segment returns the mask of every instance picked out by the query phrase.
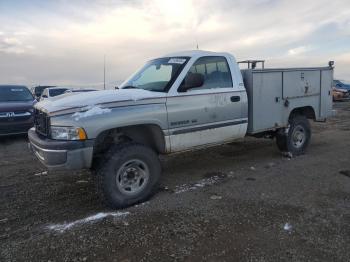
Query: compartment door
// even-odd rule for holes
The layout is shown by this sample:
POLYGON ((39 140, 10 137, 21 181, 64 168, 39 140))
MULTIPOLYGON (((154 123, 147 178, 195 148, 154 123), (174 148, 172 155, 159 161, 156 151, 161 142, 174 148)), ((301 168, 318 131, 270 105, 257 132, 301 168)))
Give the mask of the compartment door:
POLYGON ((251 131, 255 133, 283 125, 282 118, 283 107, 282 90, 282 72, 257 72, 253 74, 253 94, 252 101, 249 101, 252 111, 252 122, 253 127, 251 131))
POLYGON ((322 70, 321 73, 321 86, 320 107, 320 118, 326 118, 332 115, 332 94, 333 74, 333 70, 322 70))
POLYGON ((286 99, 297 98, 309 96, 315 96, 320 94, 320 70, 299 70, 297 71, 285 71, 283 74, 283 98, 286 99))

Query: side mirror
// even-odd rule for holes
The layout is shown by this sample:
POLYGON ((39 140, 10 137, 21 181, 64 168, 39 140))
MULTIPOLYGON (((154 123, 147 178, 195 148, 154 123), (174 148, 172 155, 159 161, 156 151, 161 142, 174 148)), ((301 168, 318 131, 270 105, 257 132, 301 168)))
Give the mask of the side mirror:
POLYGON ((203 86, 204 82, 204 78, 202 74, 196 73, 189 73, 185 78, 178 91, 181 92, 185 92, 189 90, 190 89, 199 87, 203 86))

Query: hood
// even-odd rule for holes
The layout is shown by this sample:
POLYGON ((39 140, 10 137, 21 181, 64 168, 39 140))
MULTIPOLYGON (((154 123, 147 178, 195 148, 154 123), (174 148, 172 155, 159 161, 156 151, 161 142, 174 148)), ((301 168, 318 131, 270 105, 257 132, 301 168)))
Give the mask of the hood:
POLYGON ((350 91, 345 89, 339 88, 334 88, 334 91, 339 92, 341 92, 346 93, 350 91))
POLYGON ((151 98, 157 98, 164 97, 165 93, 147 91, 142 89, 118 89, 116 90, 108 90, 94 91, 82 93, 69 93, 55 97, 51 99, 45 100, 38 103, 34 106, 38 109, 51 113, 64 110, 75 109, 94 106, 95 105, 99 105, 107 103, 118 102, 128 102, 133 103, 138 100, 146 99, 151 98))
POLYGON ((31 109, 33 109, 33 104, 34 106, 35 101, 12 101, 10 102, 0 102, 0 112, 12 112, 23 111, 27 111, 31 109))

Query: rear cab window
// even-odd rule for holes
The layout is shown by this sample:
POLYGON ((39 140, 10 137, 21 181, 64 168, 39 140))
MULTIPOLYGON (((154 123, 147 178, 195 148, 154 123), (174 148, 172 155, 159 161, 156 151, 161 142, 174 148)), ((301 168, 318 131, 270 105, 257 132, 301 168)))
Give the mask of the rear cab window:
POLYGON ((57 96, 62 94, 69 89, 61 88, 63 89, 50 89, 49 92, 50 97, 52 97, 57 96))

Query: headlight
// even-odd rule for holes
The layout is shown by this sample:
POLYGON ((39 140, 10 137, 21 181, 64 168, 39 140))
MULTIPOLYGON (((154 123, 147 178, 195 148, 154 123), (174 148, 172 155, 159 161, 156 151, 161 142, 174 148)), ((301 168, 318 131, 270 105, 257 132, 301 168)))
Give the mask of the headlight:
POLYGON ((61 140, 83 140, 87 139, 86 133, 85 132, 83 128, 75 127, 69 127, 55 126, 51 126, 51 137, 52 139, 61 140))

